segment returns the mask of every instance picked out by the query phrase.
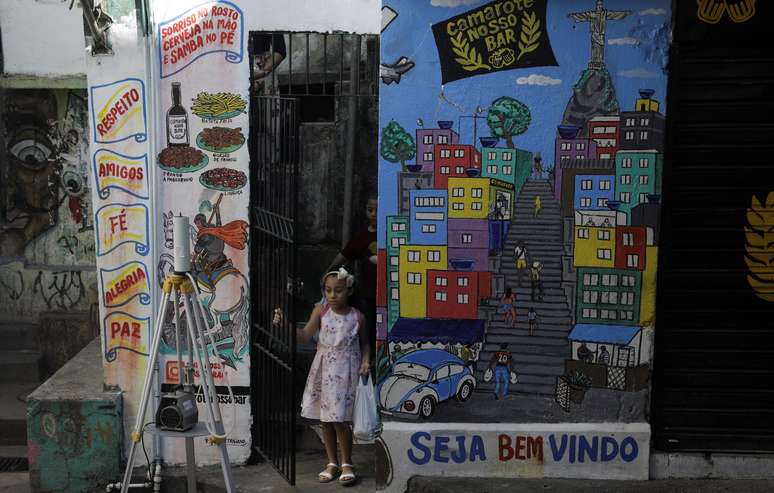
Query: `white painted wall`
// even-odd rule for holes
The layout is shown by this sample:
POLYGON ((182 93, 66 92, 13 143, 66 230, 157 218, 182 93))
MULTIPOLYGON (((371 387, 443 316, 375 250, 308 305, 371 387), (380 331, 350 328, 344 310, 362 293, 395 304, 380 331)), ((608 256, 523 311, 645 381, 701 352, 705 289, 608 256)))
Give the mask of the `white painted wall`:
POLYGON ((281 2, 262 1, 251 3, 249 8, 245 8, 246 30, 280 30, 303 31, 330 32, 335 30, 365 34, 380 32, 381 18, 381 0, 286 0, 281 2))
MULTIPOLYGON (((78 1, 72 10, 68 9, 69 3, 56 0, 1 0, 0 5, 0 22, 5 70, 7 75, 26 74, 47 77, 59 77, 86 73, 82 13, 78 1)), ((263 1, 254 3, 245 11, 246 21, 246 30, 285 30, 330 32, 334 30, 361 33, 379 33, 381 19, 381 0, 287 0, 280 3, 263 1)))
POLYGON ((68 9, 70 2, 47 0, 1 0, 0 5, 0 30, 2 34, 2 45, 4 61, 4 71, 6 75, 25 74, 48 77, 56 77, 81 75, 86 72, 85 61, 85 46, 83 30, 82 11, 77 0, 72 10, 68 9))

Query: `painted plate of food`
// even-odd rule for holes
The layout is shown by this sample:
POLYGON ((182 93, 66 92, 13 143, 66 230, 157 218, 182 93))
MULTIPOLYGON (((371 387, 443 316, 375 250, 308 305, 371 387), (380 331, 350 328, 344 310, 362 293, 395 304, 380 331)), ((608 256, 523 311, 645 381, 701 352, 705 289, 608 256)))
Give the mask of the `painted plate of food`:
POLYGON ((235 151, 241 147, 245 142, 245 138, 241 131, 241 128, 229 128, 217 127, 205 128, 198 135, 196 139, 196 143, 199 148, 212 152, 223 153, 230 153, 235 151))
POLYGON ((199 170, 207 166, 209 159, 201 150, 188 146, 169 146, 161 151, 158 157, 159 167, 166 171, 178 173, 187 173, 199 170))
POLYGON ((245 173, 241 171, 229 168, 224 168, 214 168, 204 172, 199 176, 199 180, 202 185, 213 190, 224 191, 234 191, 243 188, 247 182, 247 177, 245 173))
POLYGON ((226 119, 235 117, 245 112, 246 106, 246 101, 237 94, 233 93, 221 92, 217 93, 199 92, 194 100, 191 109, 194 114, 204 119, 226 119))

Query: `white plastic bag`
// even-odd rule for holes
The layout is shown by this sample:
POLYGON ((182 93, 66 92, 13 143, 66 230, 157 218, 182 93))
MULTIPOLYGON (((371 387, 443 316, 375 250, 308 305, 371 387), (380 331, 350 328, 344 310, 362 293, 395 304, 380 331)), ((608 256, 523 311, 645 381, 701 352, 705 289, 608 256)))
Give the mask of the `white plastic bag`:
POLYGON ((370 374, 367 379, 361 376, 356 391, 355 402, 353 416, 353 433, 355 438, 362 441, 371 441, 378 435, 380 428, 379 420, 376 408, 376 401, 374 395, 374 389, 370 374))
POLYGON ((489 368, 485 371, 483 378, 485 380, 483 381, 487 383, 492 381, 494 375, 492 370, 493 369, 489 368))

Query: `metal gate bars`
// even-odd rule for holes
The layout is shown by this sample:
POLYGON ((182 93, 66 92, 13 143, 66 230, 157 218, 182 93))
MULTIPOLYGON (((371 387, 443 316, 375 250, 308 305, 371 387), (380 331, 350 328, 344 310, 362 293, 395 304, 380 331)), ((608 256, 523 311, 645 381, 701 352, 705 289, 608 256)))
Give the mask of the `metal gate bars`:
POLYGON ((253 96, 251 103, 250 129, 251 171, 251 258, 252 352, 251 371, 252 383, 253 445, 256 452, 275 467, 291 484, 295 484, 295 447, 296 405, 294 395, 296 338, 295 331, 294 281, 297 271, 297 250, 296 225, 298 205, 298 109, 296 100, 272 96, 253 96), (285 323, 277 326, 272 321, 276 309, 283 311, 285 323))

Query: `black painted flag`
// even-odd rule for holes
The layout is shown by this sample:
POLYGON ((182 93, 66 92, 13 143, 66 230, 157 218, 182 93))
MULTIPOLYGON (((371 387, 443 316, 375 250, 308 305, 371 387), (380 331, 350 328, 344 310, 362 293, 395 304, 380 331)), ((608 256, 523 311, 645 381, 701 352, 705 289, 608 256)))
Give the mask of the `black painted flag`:
POLYGON ((518 68, 557 65, 546 28, 546 0, 497 0, 433 25, 432 27, 440 59, 442 74, 442 83, 453 81, 477 75, 518 68))

